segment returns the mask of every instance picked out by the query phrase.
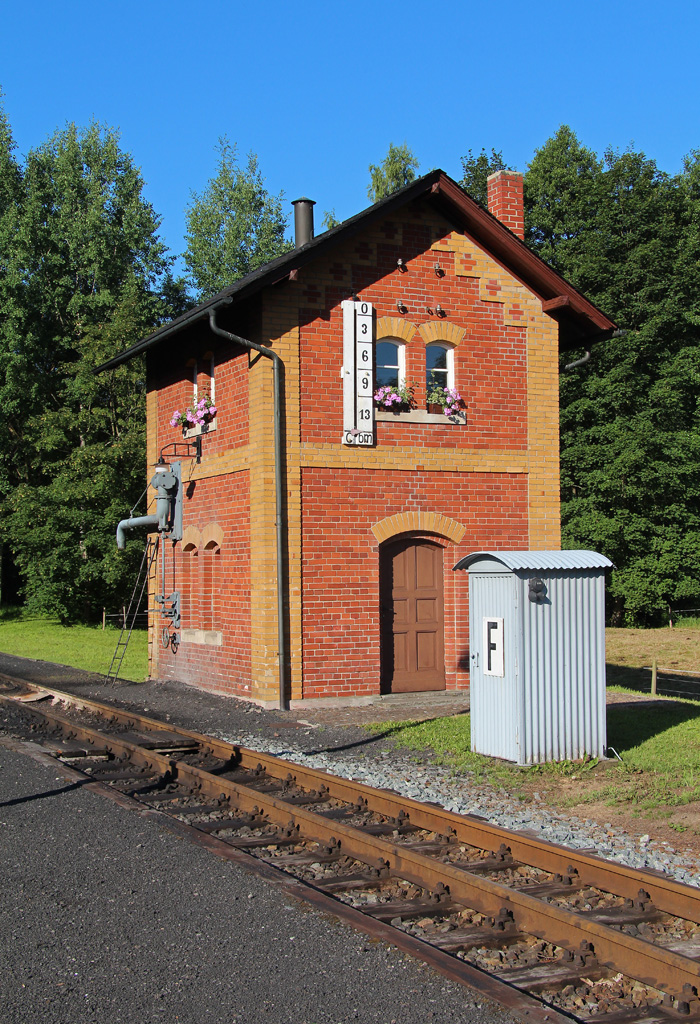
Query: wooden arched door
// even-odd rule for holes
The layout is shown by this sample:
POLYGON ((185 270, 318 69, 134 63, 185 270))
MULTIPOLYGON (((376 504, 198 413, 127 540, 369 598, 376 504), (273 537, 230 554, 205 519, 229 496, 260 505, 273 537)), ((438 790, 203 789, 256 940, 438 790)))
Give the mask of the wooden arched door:
POLYGON ((445 689, 444 649, 443 550, 440 545, 424 540, 405 539, 382 546, 380 553, 381 688, 383 692, 402 692, 445 689))

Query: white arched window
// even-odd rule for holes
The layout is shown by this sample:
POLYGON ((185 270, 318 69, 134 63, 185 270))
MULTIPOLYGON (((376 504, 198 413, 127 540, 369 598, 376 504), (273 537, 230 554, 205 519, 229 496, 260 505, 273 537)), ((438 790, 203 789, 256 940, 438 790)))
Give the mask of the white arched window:
POLYGON ((426 346, 426 390, 429 397, 433 389, 455 388, 454 374, 454 351, 453 346, 443 343, 432 343, 426 346))
POLYGON ((376 342, 375 363, 375 379, 377 388, 388 386, 399 388, 405 384, 405 348, 403 343, 395 339, 384 339, 376 342))

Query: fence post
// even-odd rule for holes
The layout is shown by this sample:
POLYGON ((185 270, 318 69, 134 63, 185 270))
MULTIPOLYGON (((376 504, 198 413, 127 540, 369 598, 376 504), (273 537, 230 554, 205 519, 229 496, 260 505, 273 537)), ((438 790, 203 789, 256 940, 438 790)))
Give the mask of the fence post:
POLYGON ((651 691, 651 695, 656 695, 657 691, 657 672, 658 668, 656 659, 654 658, 652 668, 651 691))
POLYGON ((106 619, 106 610, 103 606, 102 619, 102 631, 106 630, 105 629, 106 619))

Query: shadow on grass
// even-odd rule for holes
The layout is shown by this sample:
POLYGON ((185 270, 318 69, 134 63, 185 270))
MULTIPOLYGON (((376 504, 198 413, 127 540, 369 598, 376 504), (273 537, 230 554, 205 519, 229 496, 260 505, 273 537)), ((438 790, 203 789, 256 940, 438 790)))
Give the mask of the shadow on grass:
POLYGON ((607 743, 619 751, 629 750, 680 725, 700 719, 700 705, 683 702, 670 702, 651 706, 642 704, 610 705, 607 709, 607 743))
MULTIPOLYGON (((0 622, 14 621, 22 619, 27 617, 22 606, 0 606, 0 622)), ((35 618, 40 618, 40 616, 36 616, 35 618)))
MULTIPOLYGON (((651 668, 635 668, 607 663, 606 668, 606 678, 607 686, 619 686, 635 692, 646 694, 651 696, 652 672, 651 668)), ((700 675, 695 676, 687 674, 678 675, 668 672, 659 671, 657 675, 657 694, 661 696, 677 696, 689 699, 700 700, 700 675)))

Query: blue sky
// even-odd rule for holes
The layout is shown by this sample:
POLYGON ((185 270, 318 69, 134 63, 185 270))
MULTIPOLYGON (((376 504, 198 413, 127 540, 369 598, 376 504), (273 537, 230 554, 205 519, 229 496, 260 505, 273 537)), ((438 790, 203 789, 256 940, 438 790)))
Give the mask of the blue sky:
POLYGON ((700 147, 698 38, 700 6, 696 0, 664 4, 627 0, 565 4, 546 0, 483 2, 396 0, 325 0, 184 3, 179 0, 13 2, 0 11, 0 86, 20 156, 69 121, 83 125, 94 119, 119 128, 123 145, 143 171, 147 196, 162 218, 161 234, 174 254, 184 250, 185 210, 192 192, 200 191, 215 171, 217 137, 226 134, 243 156, 254 150, 271 192, 285 191, 286 203, 304 194, 317 201, 317 229, 324 211, 333 208, 341 220, 367 206, 368 164, 380 162, 390 143, 407 142, 419 160, 421 173, 439 166, 458 179, 467 150, 501 149, 509 166, 524 171, 534 152, 563 123, 569 123, 583 143, 600 153, 607 147, 643 149, 664 171, 677 172, 687 151, 700 147))

